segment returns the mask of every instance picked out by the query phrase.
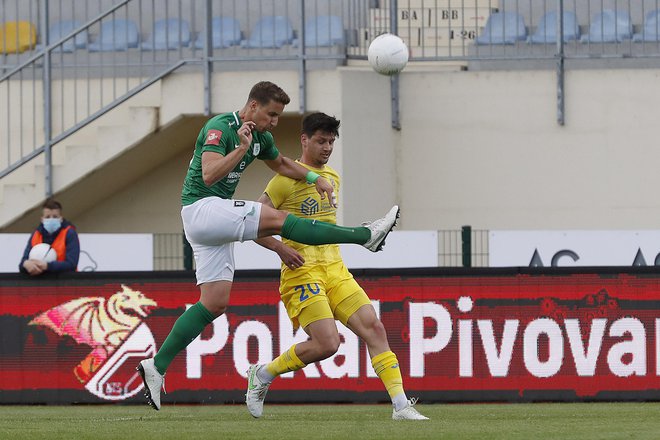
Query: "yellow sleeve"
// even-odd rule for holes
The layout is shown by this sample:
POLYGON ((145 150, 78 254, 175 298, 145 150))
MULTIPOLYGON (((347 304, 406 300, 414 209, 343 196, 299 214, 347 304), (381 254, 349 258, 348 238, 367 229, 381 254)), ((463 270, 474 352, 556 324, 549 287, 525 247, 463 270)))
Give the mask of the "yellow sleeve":
POLYGON ((290 191, 291 186, 294 181, 287 177, 278 174, 271 179, 264 191, 269 197, 275 208, 278 209, 283 204, 287 197, 290 191))

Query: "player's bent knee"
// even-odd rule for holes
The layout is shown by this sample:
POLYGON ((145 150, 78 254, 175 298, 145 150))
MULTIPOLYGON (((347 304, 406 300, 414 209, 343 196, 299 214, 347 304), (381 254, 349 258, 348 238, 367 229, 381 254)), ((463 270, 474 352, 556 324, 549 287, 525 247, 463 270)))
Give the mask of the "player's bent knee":
POLYGON ((266 205, 262 206, 262 207, 259 225, 259 237, 280 234, 285 221, 289 213, 286 211, 277 210, 266 205))
POLYGON ((227 309, 227 305, 211 305, 207 307, 208 310, 213 316, 217 317, 225 313, 227 309))
POLYGON ((341 341, 338 334, 336 337, 327 338, 318 344, 318 349, 319 355, 323 360, 335 354, 338 350, 341 341))
POLYGON ((381 341, 387 341, 387 335, 386 330, 384 326, 380 320, 376 319, 375 319, 371 325, 370 327, 370 331, 374 338, 375 338, 381 341))

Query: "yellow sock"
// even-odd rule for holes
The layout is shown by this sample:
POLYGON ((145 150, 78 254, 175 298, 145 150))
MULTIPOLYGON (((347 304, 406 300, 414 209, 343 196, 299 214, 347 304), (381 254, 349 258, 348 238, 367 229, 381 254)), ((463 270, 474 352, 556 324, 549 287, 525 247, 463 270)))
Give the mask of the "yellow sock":
POLYGON ((391 399, 395 402, 395 396, 405 393, 404 392, 401 373, 399 367, 398 360, 395 354, 391 351, 387 351, 372 357, 372 365, 376 373, 383 383, 391 399))
POLYGON ((301 361, 296 354, 295 351, 296 344, 293 344, 287 351, 283 353, 266 366, 267 371, 274 376, 278 376, 285 373, 298 370, 303 368, 307 365, 301 361))

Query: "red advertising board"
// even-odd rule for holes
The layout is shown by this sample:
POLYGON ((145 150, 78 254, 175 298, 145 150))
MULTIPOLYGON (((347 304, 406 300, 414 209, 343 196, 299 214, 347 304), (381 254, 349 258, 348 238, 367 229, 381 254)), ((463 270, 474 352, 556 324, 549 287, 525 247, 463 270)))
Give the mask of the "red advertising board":
MULTIPOLYGON (((625 268, 609 269, 574 268, 563 270, 508 269, 363 271, 356 277, 369 295, 387 330, 391 349, 398 355, 407 394, 431 401, 499 401, 657 399, 660 395, 660 271, 625 268)), ((0 276, 0 403, 64 403, 69 402, 142 401, 141 382, 134 369, 140 359, 154 354, 185 307, 196 303, 199 293, 190 272, 74 274, 38 280, 11 275, 0 276)), ((246 388, 245 372, 250 363, 269 361, 291 345, 306 338, 303 331, 293 329, 279 300, 277 272, 239 274, 233 289, 230 309, 175 359, 167 373, 164 403, 241 402, 246 388)), ((365 345, 339 323, 342 343, 336 356, 275 380, 269 392, 268 402, 365 402, 388 401, 382 384, 372 370, 365 345)))

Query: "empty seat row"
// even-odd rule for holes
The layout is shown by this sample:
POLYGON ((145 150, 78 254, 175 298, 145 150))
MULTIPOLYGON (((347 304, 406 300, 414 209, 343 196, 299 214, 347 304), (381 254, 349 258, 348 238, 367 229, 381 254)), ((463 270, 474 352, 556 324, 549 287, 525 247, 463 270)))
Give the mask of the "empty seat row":
MULTIPOLYGON (((200 49, 204 47, 205 34, 201 31, 195 36, 186 20, 175 18, 157 20, 154 24, 153 31, 144 41, 140 41, 140 33, 136 23, 129 19, 116 19, 103 21, 96 39, 90 43, 87 31, 83 30, 63 43, 58 49, 65 52, 71 52, 82 47, 94 52, 103 51, 124 51, 130 48, 140 48, 144 50, 165 50, 191 46, 200 49)), ((243 40, 240 25, 237 19, 230 17, 212 17, 211 44, 213 48, 224 48, 238 45, 249 48, 278 48, 286 45, 297 44, 293 27, 286 16, 267 16, 261 18, 252 29, 248 38, 243 40)), ((318 16, 305 21, 305 47, 324 47, 344 44, 345 34, 341 16, 318 16)), ((0 34, 0 50, 5 53, 20 53, 34 48, 36 43, 36 30, 33 24, 23 21, 5 23, 0 34)), ((80 22, 73 20, 65 20, 53 24, 49 29, 50 41, 55 42, 82 27, 80 22)))
MULTIPOLYGON (((626 40, 660 42, 660 10, 653 10, 646 14, 642 31, 633 35, 633 26, 628 12, 620 10, 604 10, 592 17, 588 33, 580 36, 580 29, 576 15, 571 11, 563 11, 563 40, 566 42, 579 40, 584 43, 614 43, 626 40)), ((516 12, 506 11, 491 14, 482 33, 476 38, 476 44, 513 44, 518 41, 526 40, 530 43, 556 43, 557 35, 559 14, 555 11, 549 11, 543 15, 534 33, 528 36, 527 29, 522 16, 516 12)))

